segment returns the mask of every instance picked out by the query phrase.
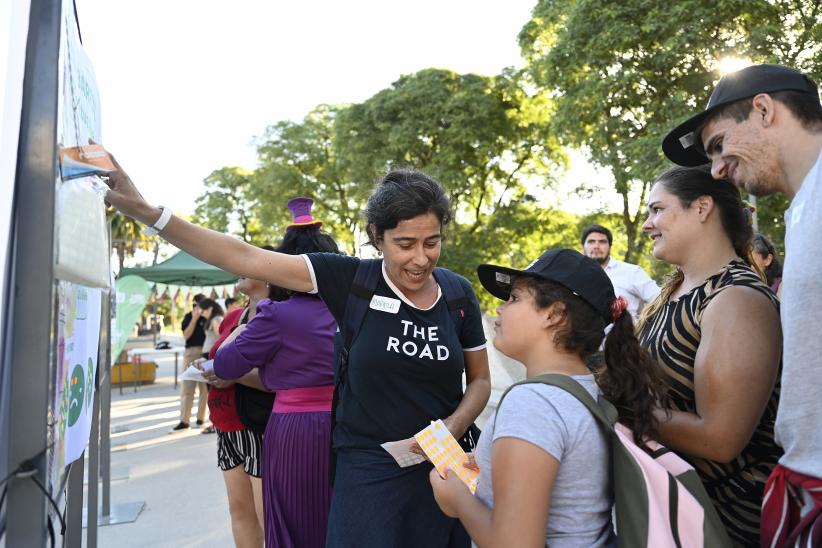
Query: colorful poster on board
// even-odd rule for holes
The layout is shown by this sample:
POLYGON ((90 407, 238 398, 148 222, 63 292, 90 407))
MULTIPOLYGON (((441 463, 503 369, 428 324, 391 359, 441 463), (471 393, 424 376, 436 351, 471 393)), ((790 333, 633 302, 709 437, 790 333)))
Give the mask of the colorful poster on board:
POLYGON ((72 0, 63 0, 63 27, 61 35, 60 68, 59 77, 61 108, 58 120, 58 144, 63 148, 89 145, 89 138, 102 145, 101 117, 100 98, 94 68, 80 41, 74 13, 74 5, 72 0))
POLYGON ((58 285, 57 364, 55 375, 55 395, 54 408, 56 412, 54 457, 56 470, 60 470, 78 458, 88 445, 93 413, 92 409, 101 325, 101 306, 102 290, 60 281, 58 285))
POLYGON ((78 162, 87 156, 96 157, 95 162, 106 159, 105 151, 98 146, 89 146, 89 140, 102 144, 100 98, 94 69, 80 42, 72 0, 63 0, 63 19, 60 48, 58 114, 58 146, 62 181, 57 185, 56 208, 57 240, 55 270, 57 278, 90 287, 110 288, 110 250, 103 197, 106 186, 94 175, 97 171, 80 167, 91 161, 78 162))

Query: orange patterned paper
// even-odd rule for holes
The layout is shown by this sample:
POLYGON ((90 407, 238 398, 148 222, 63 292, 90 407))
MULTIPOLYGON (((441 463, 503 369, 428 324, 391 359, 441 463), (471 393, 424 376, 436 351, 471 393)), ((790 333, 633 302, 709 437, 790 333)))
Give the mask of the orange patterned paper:
POLYGON ((428 427, 416 434, 415 438, 425 453, 443 477, 447 468, 451 469, 468 487, 471 493, 475 493, 479 474, 479 470, 466 468, 464 464, 467 458, 466 454, 441 420, 433 421, 428 427))

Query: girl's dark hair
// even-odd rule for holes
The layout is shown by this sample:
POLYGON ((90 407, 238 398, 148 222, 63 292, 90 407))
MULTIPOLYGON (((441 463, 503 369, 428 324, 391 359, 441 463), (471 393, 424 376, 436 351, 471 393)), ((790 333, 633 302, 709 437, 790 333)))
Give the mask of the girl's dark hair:
POLYGON ((397 169, 389 172, 378 182, 374 191, 369 198, 365 210, 366 221, 369 227, 368 232, 369 244, 375 246, 377 240, 382 238, 385 230, 396 228, 400 221, 407 220, 430 212, 436 215, 444 228, 452 218, 449 199, 440 183, 420 171, 408 169, 397 169), (370 225, 374 225, 374 234, 371 233, 370 225))
MULTIPOLYGON (((316 226, 295 226, 288 228, 281 242, 278 247, 264 246, 264 248, 286 254, 295 255, 318 252, 341 253, 333 238, 316 226)), ((273 301, 283 301, 298 293, 280 287, 269 284, 269 298, 273 301)))
POLYGON ((209 298, 204 298, 199 301, 200 302, 196 305, 203 310, 212 309, 212 313, 211 318, 219 316, 225 316, 225 313, 221 306, 215 301, 209 298))
POLYGON ((758 233, 754 236, 753 243, 753 250, 764 257, 771 255, 773 260, 764 270, 768 285, 772 285, 776 278, 782 277, 782 265, 774 245, 769 239, 762 234, 758 233))
POLYGON ((631 315, 626 311, 617 319, 605 340, 604 355, 598 356, 606 325, 600 314, 589 304, 560 284, 531 276, 520 276, 517 281, 530 291, 538 309, 544 309, 555 303, 560 303, 565 317, 564 325, 555 333, 554 343, 560 348, 576 354, 588 365, 597 364, 593 371, 598 385, 604 396, 615 406, 619 413, 619 420, 633 431, 634 441, 642 447, 646 438, 653 437, 657 431, 658 421, 652 412, 665 401, 666 386, 658 365, 637 340, 631 315))
MULTIPOLYGON (((687 208, 696 200, 704 195, 712 198, 725 233, 730 240, 737 255, 741 258, 765 280, 765 276, 752 259, 752 244, 754 233, 752 226, 752 213, 742 199, 738 189, 731 181, 714 179, 710 170, 710 165, 696 167, 673 166, 658 177, 656 184, 660 184, 670 193, 677 197, 682 207, 687 208)), ((684 279, 684 274, 680 268, 676 268, 665 280, 659 296, 643 310, 638 322, 641 329, 649 318, 653 316, 665 304, 684 279)))

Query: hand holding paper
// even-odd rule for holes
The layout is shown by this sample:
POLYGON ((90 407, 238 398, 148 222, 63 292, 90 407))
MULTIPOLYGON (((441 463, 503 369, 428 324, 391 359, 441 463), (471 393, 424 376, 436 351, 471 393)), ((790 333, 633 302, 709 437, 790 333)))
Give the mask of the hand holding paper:
POLYGON ((464 466, 468 458, 448 429, 441 420, 437 420, 415 435, 415 439, 436 468, 441 477, 445 478, 445 471, 449 468, 458 476, 469 489, 472 494, 475 492, 479 475, 479 469, 468 468, 464 466))
POLYGON ((209 382, 203 375, 203 371, 202 371, 193 365, 189 365, 189 366, 180 376, 180 380, 186 380, 200 382, 209 382))
POLYGON ((384 443, 380 446, 387 451, 395 460, 399 466, 403 468, 421 463, 425 461, 424 457, 410 450, 411 446, 416 444, 415 438, 408 438, 408 439, 384 443))

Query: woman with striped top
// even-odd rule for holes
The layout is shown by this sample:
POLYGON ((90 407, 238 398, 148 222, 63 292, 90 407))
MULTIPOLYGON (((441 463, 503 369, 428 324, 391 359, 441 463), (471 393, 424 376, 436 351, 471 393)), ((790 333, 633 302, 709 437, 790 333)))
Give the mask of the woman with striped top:
POLYGON ((649 193, 649 216, 642 229, 652 238, 654 256, 677 267, 666 281, 659 297, 646 308, 639 320, 640 341, 661 364, 669 384, 669 409, 658 411, 660 441, 694 464, 735 544, 743 546, 759 545, 759 523, 764 484, 782 453, 772 437, 778 399, 781 335, 777 300, 754 266, 751 256, 752 231, 749 213, 740 198, 739 191, 728 181, 713 180, 708 169, 674 167, 662 175, 649 193))

